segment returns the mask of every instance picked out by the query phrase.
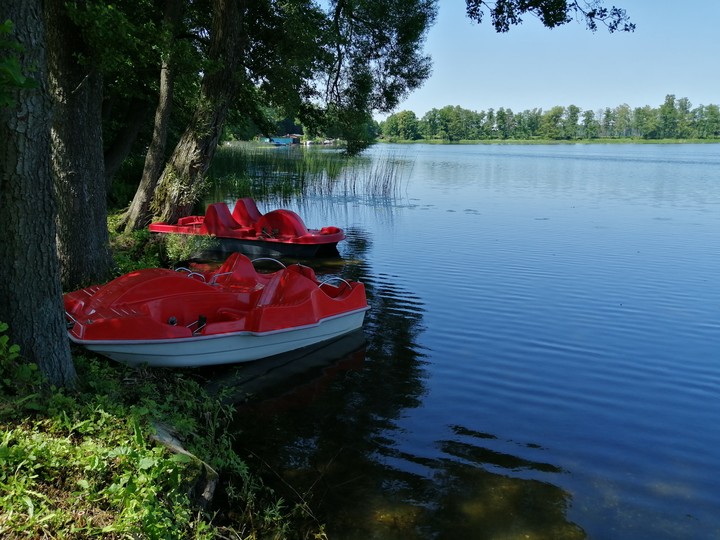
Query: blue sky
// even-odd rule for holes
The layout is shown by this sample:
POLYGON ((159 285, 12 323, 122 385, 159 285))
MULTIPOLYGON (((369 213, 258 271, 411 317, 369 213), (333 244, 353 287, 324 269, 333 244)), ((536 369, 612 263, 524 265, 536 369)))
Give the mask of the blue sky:
POLYGON ((688 98, 693 106, 720 103, 720 0, 605 0, 604 5, 624 7, 637 27, 634 33, 617 32, 612 35, 602 26, 594 34, 578 21, 552 30, 545 28, 534 16, 526 16, 522 25, 513 28, 506 34, 497 34, 486 18, 480 26, 466 18, 464 0, 439 0, 438 18, 428 35, 425 50, 433 59, 433 74, 423 85, 400 104, 396 111, 411 110, 421 117, 431 109, 453 104, 476 111, 506 107, 518 112, 528 109, 575 105, 586 111, 627 104, 631 107, 661 106, 667 94, 688 98))

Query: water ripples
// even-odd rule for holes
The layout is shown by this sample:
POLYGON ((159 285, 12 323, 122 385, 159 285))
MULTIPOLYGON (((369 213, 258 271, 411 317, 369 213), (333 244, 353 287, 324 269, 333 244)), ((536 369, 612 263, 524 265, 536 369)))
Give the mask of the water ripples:
MULTIPOLYGON (((349 378, 319 418, 342 419, 327 440, 317 437, 318 452, 333 442, 362 456, 344 466, 351 478, 334 478, 342 487, 366 479, 359 497, 351 497, 353 510, 371 501, 411 510, 412 519, 386 511, 406 537, 475 538, 492 531, 499 539, 514 530, 531 537, 550 538, 549 529, 567 538, 632 538, 638 540, 711 537, 720 535, 720 484, 714 472, 720 467, 720 399, 720 285, 720 259, 714 253, 718 218, 720 153, 713 147, 624 147, 412 147, 408 152, 414 165, 406 196, 380 208, 345 206, 337 212, 352 224, 343 254, 346 276, 366 282, 371 309, 367 316, 365 369, 349 378)), ((355 537, 382 537, 381 525, 355 537)))
POLYGON ((705 479, 705 469, 720 465, 720 457, 707 455, 707 443, 720 444, 720 435, 706 432, 720 411, 713 398, 720 390, 718 367, 720 288, 713 286, 720 264, 707 256, 705 222, 628 218, 628 222, 645 227, 630 231, 611 221, 605 227, 545 211, 550 217, 484 230, 478 220, 487 218, 487 210, 447 214, 440 204, 418 219, 397 223, 406 257, 396 277, 418 292, 422 302, 409 303, 399 314, 421 315, 425 328, 418 338, 429 362, 428 393, 422 408, 397 424, 406 434, 392 466, 401 469, 418 454, 431 458, 421 474, 415 464, 407 469, 432 478, 438 469, 435 459, 450 459, 504 475, 543 479, 574 490, 583 502, 596 495, 556 472, 583 467, 583 474, 636 498, 649 515, 670 505, 671 495, 657 496, 662 487, 674 494, 685 481, 696 486, 695 500, 709 497, 713 481, 705 479), (462 418, 461 431, 480 427, 493 435, 478 437, 459 436, 452 422, 462 418), (522 433, 525 445, 508 445, 503 435, 522 433), (480 227, 470 241, 452 232, 470 229, 480 227), (519 465, 528 453, 535 455, 528 468, 519 465), (667 474, 669 468, 681 466, 683 473, 667 474), (698 404, 710 400, 714 403, 698 412, 698 404), (428 434, 420 427, 429 423, 436 427, 428 434), (412 312, 422 304, 423 313, 412 312))

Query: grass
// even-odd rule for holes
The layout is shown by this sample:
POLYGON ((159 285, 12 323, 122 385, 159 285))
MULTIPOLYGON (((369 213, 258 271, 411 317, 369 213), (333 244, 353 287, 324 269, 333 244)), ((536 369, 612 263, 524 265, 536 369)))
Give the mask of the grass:
MULTIPOLYGON (((18 348, 8 345, 6 335, 0 338, 0 366, 2 393, 0 404, 0 537, 7 539, 34 538, 198 538, 289 538, 322 537, 322 528, 300 531, 291 526, 298 508, 280 501, 250 471, 234 451, 229 428, 233 411, 217 397, 208 395, 192 377, 175 371, 132 369, 97 358, 77 356, 75 360, 80 386, 73 393, 46 387, 37 369, 20 361, 18 348), (218 471, 226 487, 222 496, 233 513, 223 513, 204 505, 198 494, 208 486, 208 471, 218 471), (159 426, 172 426, 173 435, 187 451, 172 451, 158 441, 159 426)), ((0 333, 7 329, 7 325, 0 325, 0 333)))
MULTIPOLYGON (((32 538, 105 539, 194 539, 325 538, 323 530, 303 500, 291 501, 280 498, 251 471, 234 449, 233 407, 224 403, 222 393, 210 395, 192 370, 133 368, 74 350, 74 360, 78 377, 78 387, 72 391, 49 387, 35 365, 24 362, 18 347, 8 342, 7 325, 0 322, 0 538, 11 540, 32 538)), ((114 235, 112 241, 119 273, 146 266, 157 266, 164 257, 163 246, 143 230, 129 235, 114 235)))
POLYGON ((93 357, 77 356, 75 360, 81 386, 72 393, 45 387, 37 370, 17 360, 6 348, 0 355, 3 397, 0 406, 0 537, 10 540, 25 538, 201 538, 323 538, 320 524, 308 531, 304 509, 276 498, 235 453, 229 427, 233 411, 216 396, 207 395, 196 381, 184 374, 166 370, 134 370, 93 357), (225 487, 222 496, 227 512, 205 505, 198 493, 208 488, 209 470, 218 472, 225 487), (158 441, 159 426, 172 426, 173 436, 181 443, 186 452, 173 452, 158 441), (295 527, 295 514, 302 513, 303 528, 295 527))

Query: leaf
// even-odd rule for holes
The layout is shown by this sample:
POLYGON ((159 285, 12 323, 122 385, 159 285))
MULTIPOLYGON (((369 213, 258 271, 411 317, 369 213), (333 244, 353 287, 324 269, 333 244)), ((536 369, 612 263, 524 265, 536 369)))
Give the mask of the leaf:
POLYGON ((142 416, 146 415, 150 412, 148 408, 143 406, 133 406, 132 409, 134 413, 135 411, 138 415, 142 416))
POLYGON ((197 460, 191 456, 187 454, 181 453, 177 453, 179 454, 174 454, 170 456, 169 460, 176 463, 192 463, 197 460))
POLYGON ((158 459, 156 458, 150 457, 146 457, 141 459, 139 463, 139 467, 141 470, 145 470, 149 469, 153 467, 158 463, 158 459))
POLYGON ((29 517, 33 518, 34 512, 34 505, 31 499, 27 496, 23 496, 22 499, 28 507, 28 511, 29 517))
POLYGON ((142 431, 139 423, 136 418, 132 418, 132 427, 133 427, 135 443, 139 446, 144 446, 144 439, 142 431))
POLYGON ((93 420, 89 419, 86 419, 75 424, 71 427, 69 431, 72 433, 73 432, 85 433, 85 432, 84 428, 89 425, 93 425, 93 420))
POLYGON ((126 455, 130 455, 132 451, 131 448, 124 446, 120 446, 113 449, 109 452, 108 453, 108 457, 112 457, 110 458, 126 455))

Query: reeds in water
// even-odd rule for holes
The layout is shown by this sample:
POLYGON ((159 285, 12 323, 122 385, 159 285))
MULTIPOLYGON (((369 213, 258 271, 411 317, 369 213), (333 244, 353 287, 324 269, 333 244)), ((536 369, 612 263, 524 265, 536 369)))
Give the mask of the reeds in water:
POLYGON ((212 197, 230 200, 242 196, 252 196, 260 199, 271 198, 287 199, 307 195, 364 197, 371 198, 393 198, 399 195, 403 178, 408 169, 407 161, 393 156, 382 157, 348 156, 335 149, 311 147, 268 147, 253 143, 232 143, 219 149, 209 171, 212 197))

